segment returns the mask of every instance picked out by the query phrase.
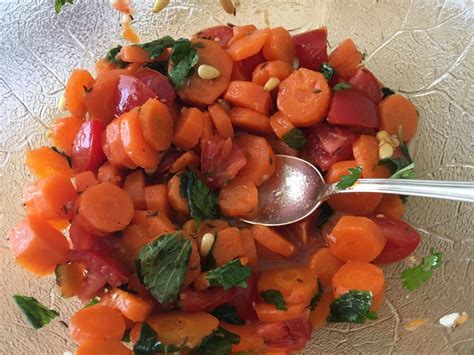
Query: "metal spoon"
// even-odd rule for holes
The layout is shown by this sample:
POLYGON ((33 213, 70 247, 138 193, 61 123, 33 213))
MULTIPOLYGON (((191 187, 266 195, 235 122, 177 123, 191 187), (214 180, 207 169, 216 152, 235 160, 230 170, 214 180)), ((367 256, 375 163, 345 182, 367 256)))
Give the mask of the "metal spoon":
POLYGON ((275 172, 270 179, 259 187, 259 210, 258 215, 250 219, 241 219, 245 222, 252 224, 258 224, 270 226, 280 226, 296 222, 303 219, 313 213, 329 196, 340 193, 373 192, 428 197, 470 202, 474 202, 474 182, 437 181, 425 180, 391 179, 358 179, 354 185, 346 189, 341 190, 334 184, 325 184, 323 177, 316 167, 304 160, 295 157, 283 155, 277 155, 275 172))

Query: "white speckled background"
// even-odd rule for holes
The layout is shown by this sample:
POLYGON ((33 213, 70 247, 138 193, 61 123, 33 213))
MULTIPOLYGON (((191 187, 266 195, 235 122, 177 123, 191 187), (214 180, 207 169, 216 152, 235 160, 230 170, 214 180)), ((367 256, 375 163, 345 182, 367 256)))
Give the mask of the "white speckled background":
MULTIPOLYGON (((474 50, 473 43, 474 7, 472 1, 427 0, 289 1, 240 1, 236 17, 225 14, 215 1, 171 1, 171 5, 158 15, 149 12, 153 0, 134 1, 140 9, 135 17, 144 41, 163 35, 187 36, 201 28, 222 22, 282 25, 300 32, 323 24, 329 28, 329 39, 331 46, 350 36, 367 55, 366 64, 386 85, 409 96, 417 106, 421 117, 419 134, 412 146, 419 176, 424 178, 474 180, 473 137, 474 92, 473 87, 474 50)), ((11 296, 15 293, 33 295, 46 304, 61 311, 60 319, 66 321, 76 304, 59 298, 53 278, 36 279, 17 267, 9 253, 5 237, 7 232, 23 215, 20 201, 22 187, 32 179, 24 165, 24 150, 46 143, 44 135, 52 118, 59 114, 56 104, 63 91, 70 70, 76 66, 92 68, 94 60, 116 44, 120 36, 119 15, 112 10, 106 0, 79 0, 75 7, 67 6, 59 16, 54 14, 52 0, 0 0, 0 182, 0 250, 1 254, 0 299, 0 354, 58 354, 74 349, 66 328, 56 320, 49 326, 36 332, 27 325, 15 306, 11 296)), ((418 228, 424 238, 419 254, 423 256, 432 246, 445 252, 447 260, 435 277, 419 290, 409 294, 401 290, 399 274, 405 265, 396 265, 386 269, 389 284, 386 294, 386 302, 379 313, 379 320, 362 325, 329 325, 314 334, 312 343, 303 354, 474 354, 474 259, 473 208, 470 204, 411 198, 406 218, 418 228), (438 317, 454 311, 467 311, 472 317, 464 326, 449 333, 437 323, 438 317), (426 318, 427 324, 413 331, 406 331, 405 326, 411 319, 426 318)))

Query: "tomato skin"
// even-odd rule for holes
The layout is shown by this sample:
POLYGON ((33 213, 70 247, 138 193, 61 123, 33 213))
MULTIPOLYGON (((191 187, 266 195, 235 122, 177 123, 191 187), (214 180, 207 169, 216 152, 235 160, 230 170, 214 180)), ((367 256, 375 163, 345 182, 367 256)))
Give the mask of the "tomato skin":
POLYGON ((313 70, 318 70, 323 62, 328 62, 327 45, 327 30, 325 27, 317 29, 294 36, 293 38, 295 45, 296 55, 299 61, 300 67, 307 68, 313 70))
POLYGON ((258 281, 257 276, 254 274, 247 279, 248 288, 235 287, 235 295, 233 301, 229 302, 236 307, 238 317, 244 320, 251 321, 257 321, 258 319, 257 315, 253 306, 258 299, 257 282, 258 281))
POLYGON ((83 228, 77 218, 73 218, 70 225, 69 230, 69 235, 72 242, 73 249, 86 250, 90 250, 95 248, 97 244, 97 241, 99 237, 94 235, 83 228))
POLYGON ((365 68, 360 68, 356 73, 349 81, 353 88, 355 88, 366 94, 374 103, 378 104, 382 100, 383 96, 381 89, 381 85, 374 75, 368 70, 365 68))
POLYGON ((206 311, 208 312, 221 305, 230 302, 234 298, 235 294, 235 289, 233 288, 227 291, 219 287, 210 288, 200 292, 195 291, 190 289, 186 289, 181 291, 178 303, 178 307, 184 311, 189 312, 195 312, 206 311))
POLYGON ((213 27, 207 28, 200 31, 195 35, 198 38, 204 39, 208 39, 216 41, 223 47, 227 47, 228 43, 233 36, 233 31, 232 27, 223 25, 219 25, 213 27))
POLYGON ((134 76, 141 81, 155 93, 159 100, 165 104, 169 107, 171 107, 175 101, 176 95, 174 90, 166 76, 157 71, 153 70, 149 68, 142 68, 135 73, 134 76))
POLYGON ((328 121, 330 124, 354 127, 372 128, 379 129, 379 121, 377 105, 368 98, 364 93, 354 89, 347 89, 334 92, 331 103, 328 115, 328 121))
POLYGON ((114 100, 115 116, 120 116, 122 113, 127 112, 138 106, 142 105, 150 98, 154 98, 157 96, 153 90, 142 81, 134 77, 126 75, 120 75, 119 78, 115 95, 114 100))
POLYGON ((104 122, 100 120, 93 119, 83 123, 78 133, 77 134, 73 144, 71 156, 73 170, 77 173, 83 172, 89 170, 96 171, 105 159, 105 155, 102 148, 102 136, 106 126, 104 122))
POLYGON ((257 53, 247 58, 240 61, 234 63, 235 68, 234 68, 232 76, 237 75, 239 76, 235 78, 233 76, 231 80, 239 80, 252 81, 252 74, 255 68, 260 64, 266 61, 265 57, 263 55, 263 49, 257 53))
POLYGON ((377 215, 369 218, 376 223, 381 229, 386 238, 386 243, 384 248, 381 253, 376 259, 372 261, 375 264, 385 264, 397 262, 412 254, 413 252, 421 242, 421 238, 418 232, 412 227, 404 221, 385 216, 377 215))

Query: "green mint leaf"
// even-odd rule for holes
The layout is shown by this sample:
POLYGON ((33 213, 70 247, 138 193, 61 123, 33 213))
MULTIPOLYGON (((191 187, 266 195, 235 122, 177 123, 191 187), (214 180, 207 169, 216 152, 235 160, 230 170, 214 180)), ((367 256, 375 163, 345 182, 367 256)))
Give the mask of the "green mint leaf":
POLYGON ((101 300, 97 297, 96 297, 92 299, 83 307, 86 308, 87 308, 95 305, 99 303, 100 301, 101 300))
POLYGON ((173 345, 165 345, 158 339, 158 335, 156 331, 146 322, 142 322, 141 326, 141 330, 139 340, 134 344, 133 350, 135 355, 154 355, 158 353, 172 353, 181 350, 179 346, 173 345))
POLYGON ((211 286, 222 286, 226 290, 227 290, 235 286, 246 288, 247 284, 246 280, 251 276, 252 272, 250 268, 241 264, 240 260, 236 259, 226 264, 209 271, 206 277, 209 282, 211 286))
POLYGON ((174 302, 178 299, 179 293, 183 284, 191 252, 191 242, 185 238, 182 232, 173 232, 165 235, 146 245, 141 249, 139 257, 142 277, 144 285, 151 293, 157 301, 163 304, 174 302))
POLYGON ((218 319, 225 322, 232 324, 241 325, 245 324, 245 321, 238 317, 237 313, 237 309, 236 306, 227 304, 222 304, 224 305, 219 306, 212 311, 211 314, 215 316, 218 319))
POLYGON ((340 180, 336 185, 337 188, 342 190, 350 187, 355 184, 355 183, 360 177, 362 171, 361 167, 358 166, 354 168, 349 168, 349 174, 341 176, 340 180))
POLYGON ((108 51, 105 57, 106 60, 120 67, 120 68, 124 68, 128 63, 121 60, 119 56, 118 55, 120 52, 123 46, 119 45, 113 48, 108 51))
POLYGON ((417 266, 403 270, 401 274, 402 282, 404 288, 410 291, 412 291, 418 288, 428 280, 432 276, 433 270, 440 267, 443 261, 443 253, 439 252, 435 253, 432 248, 429 255, 422 258, 421 263, 417 266))
POLYGON ((320 67, 319 72, 321 72, 327 81, 330 81, 335 73, 335 71, 333 67, 330 64, 326 63, 322 63, 320 67))
POLYGON ((240 342, 240 336, 228 331, 221 327, 218 327, 212 334, 205 337, 199 346, 199 347, 191 351, 191 354, 196 355, 228 355, 232 353, 231 349, 233 344, 238 345, 240 342))
POLYGON ((308 307, 310 310, 314 310, 317 306, 323 294, 323 288, 320 282, 319 277, 317 281, 318 285, 318 290, 316 294, 312 298, 308 307))
POLYGON ((56 14, 59 14, 61 11, 63 7, 66 3, 73 4, 73 0, 55 0, 54 7, 56 14))
POLYGON ((334 212, 328 203, 323 203, 318 209, 318 214, 315 223, 316 227, 322 227, 329 219, 334 213, 334 212))
POLYGON ((268 290, 260 291, 259 295, 266 303, 274 305, 276 309, 286 311, 287 309, 285 301, 280 291, 275 289, 266 289, 268 290))
POLYGON ((32 326, 36 329, 42 328, 44 326, 50 323, 51 320, 60 315, 57 311, 48 308, 40 303, 33 297, 26 296, 20 295, 14 295, 13 297, 16 303, 27 319, 32 326))
POLYGON ((153 41, 141 44, 136 45, 146 50, 152 60, 157 58, 160 57, 167 48, 172 48, 175 43, 175 41, 172 37, 168 36, 163 37, 153 41))
POLYGON ((282 137, 282 140, 289 146, 297 150, 300 150, 306 145, 307 141, 303 131, 298 128, 293 128, 282 137))
POLYGON ((391 89, 387 87, 382 87, 381 92, 382 90, 383 95, 383 99, 384 99, 389 96, 395 94, 395 92, 391 89))
POLYGON ((327 319, 330 322, 340 322, 359 323, 363 323, 367 320, 372 320, 377 318, 376 312, 371 312, 370 309, 373 300, 371 292, 367 291, 351 290, 332 301, 330 305, 330 313, 327 319))
POLYGON ((168 61, 158 61, 156 62, 146 63, 144 66, 148 68, 158 72, 166 76, 167 76, 168 70, 168 61))
POLYGON ((170 58, 171 65, 168 71, 168 75, 170 80, 176 88, 183 86, 187 77, 192 74, 193 68, 197 63, 199 57, 198 52, 195 46, 189 40, 185 39, 178 39, 174 44, 173 49, 171 53, 170 58))
POLYGON ((333 86, 333 91, 339 91, 346 90, 352 88, 352 85, 348 83, 341 82, 333 86))

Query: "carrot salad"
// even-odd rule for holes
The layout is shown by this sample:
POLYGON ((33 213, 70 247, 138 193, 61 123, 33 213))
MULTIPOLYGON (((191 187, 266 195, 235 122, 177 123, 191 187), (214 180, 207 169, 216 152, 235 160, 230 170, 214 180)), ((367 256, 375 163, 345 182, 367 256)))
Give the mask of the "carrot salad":
MULTIPOLYGON (((279 228, 243 224, 238 217, 251 217, 258 212, 258 189, 275 171, 276 154, 296 155, 314 164, 324 173, 326 182, 343 184, 360 178, 413 178, 413 163, 406 145, 416 134, 419 114, 410 100, 384 86, 364 65, 362 53, 350 38, 328 52, 326 27, 293 36, 283 27, 258 29, 250 26, 218 26, 202 30, 189 39, 166 36, 147 43, 113 47, 97 64, 95 76, 85 69, 72 70, 64 94, 67 117, 56 118, 48 135, 52 144, 26 152, 26 164, 36 180, 24 189, 23 202, 27 215, 9 234, 9 243, 17 263, 38 277, 54 274, 59 291, 64 298, 76 297, 85 305, 68 321, 71 337, 78 345, 77 354, 150 354, 182 351, 200 354, 226 354, 237 353, 288 354, 302 350, 313 332, 329 322, 363 323, 377 318, 378 307, 383 307, 386 282, 382 265, 397 262, 412 254, 421 241, 418 232, 402 220, 405 197, 375 193, 333 195, 316 213, 298 223, 279 228)), ((434 252, 402 273, 402 283, 409 291, 420 286, 440 264, 443 255, 434 252)), ((43 305, 32 297, 16 295, 14 299, 37 329, 59 315, 43 305)))

